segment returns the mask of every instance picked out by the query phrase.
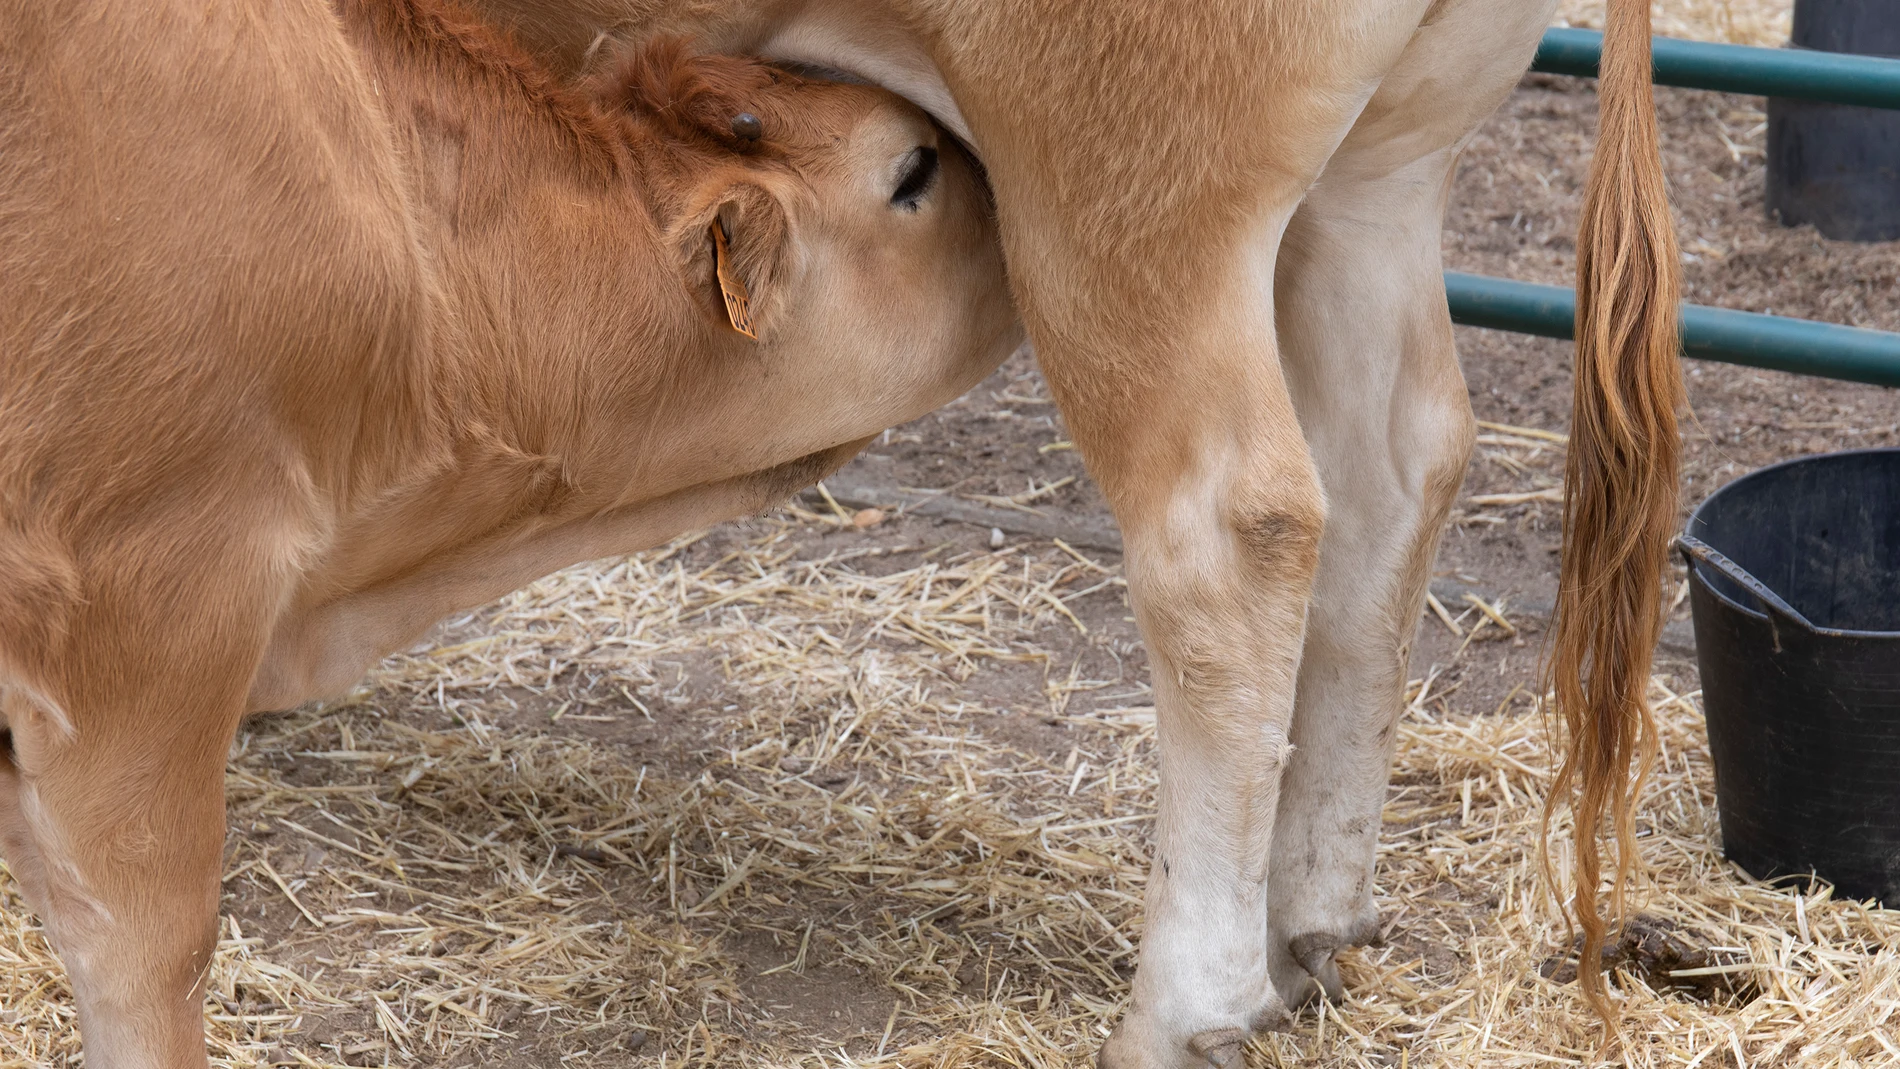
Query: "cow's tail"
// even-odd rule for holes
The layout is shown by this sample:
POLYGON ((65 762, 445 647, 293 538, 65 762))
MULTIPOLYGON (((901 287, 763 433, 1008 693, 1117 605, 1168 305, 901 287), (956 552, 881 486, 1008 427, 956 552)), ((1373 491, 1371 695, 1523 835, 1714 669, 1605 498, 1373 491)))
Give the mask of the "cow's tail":
POLYGON ((1680 266, 1662 171, 1652 88, 1649 0, 1609 0, 1599 85, 1600 127, 1578 233, 1575 387, 1564 496, 1562 563, 1549 668, 1557 709, 1567 728, 1567 748, 1544 817, 1569 804, 1575 821, 1575 918, 1583 933, 1579 974, 1584 993, 1607 1022, 1613 1022, 1600 966, 1607 925, 1619 923, 1637 862, 1633 811, 1656 752, 1656 731, 1646 697, 1652 653, 1662 628, 1662 579, 1678 507, 1679 444, 1676 418, 1682 391, 1678 365, 1680 266), (1606 813, 1614 859, 1607 916, 1600 909, 1600 845, 1606 813))

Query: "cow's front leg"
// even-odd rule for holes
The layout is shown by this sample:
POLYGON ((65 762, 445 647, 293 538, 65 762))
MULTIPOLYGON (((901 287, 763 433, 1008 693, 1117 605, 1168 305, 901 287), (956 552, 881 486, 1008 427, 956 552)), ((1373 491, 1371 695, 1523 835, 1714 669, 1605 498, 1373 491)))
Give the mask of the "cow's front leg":
MULTIPOLYGON (((1161 783, 1142 952, 1130 1010, 1101 1059, 1105 1067, 1238 1063, 1240 1046, 1250 1031, 1279 1027, 1287 1013, 1270 982, 1269 856, 1282 777, 1292 752, 1289 730, 1306 605, 1317 561, 1323 514, 1317 481, 1277 382, 1251 375, 1251 414, 1174 428, 1191 447, 1178 454, 1182 464, 1152 503, 1122 511, 1135 609, 1147 644, 1157 701, 1161 783)), ((1208 398, 1210 415, 1224 407, 1208 398)))

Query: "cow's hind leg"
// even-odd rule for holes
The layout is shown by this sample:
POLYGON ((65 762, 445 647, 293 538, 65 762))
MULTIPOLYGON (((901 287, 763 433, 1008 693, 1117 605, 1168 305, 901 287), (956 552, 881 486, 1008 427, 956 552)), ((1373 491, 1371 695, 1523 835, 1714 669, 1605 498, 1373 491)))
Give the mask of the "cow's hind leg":
POLYGON ((1274 839, 1270 902, 1274 983, 1293 1005, 1321 991, 1336 999, 1341 993, 1334 952, 1375 936, 1379 921, 1371 899, 1374 857, 1410 651, 1442 525, 1462 479, 1475 427, 1454 350, 1438 251, 1445 202, 1460 145, 1515 81, 1549 15, 1543 2, 1509 5, 1454 0, 1421 30, 1293 217, 1282 245, 1276 278, 1279 333, 1288 382, 1327 495, 1328 515, 1307 629, 1291 735, 1295 749, 1285 774, 1274 839), (1456 64, 1462 90, 1450 94, 1431 74, 1456 64))
MULTIPOLYGON (((1130 1010, 1101 1056, 1104 1069, 1168 1069, 1179 1066, 1236 1066, 1248 1031, 1281 1026, 1288 1017, 1269 980, 1268 865, 1308 594, 1317 563, 1324 511, 1320 489, 1263 324, 1225 321, 1172 340, 1166 374, 1154 384, 1120 383, 1131 395, 1076 404, 1079 383, 1059 386, 1073 430, 1112 499, 1124 533, 1133 604, 1147 647, 1157 702, 1160 779, 1153 862, 1146 893, 1146 924, 1130 1010), (1139 420, 1138 434, 1119 422, 1139 420)), ((1222 306, 1244 308, 1250 295, 1235 285, 1222 306)), ((1039 353, 1056 382, 1063 379, 1049 353, 1039 353)))
POLYGON ((1472 415, 1453 349, 1437 255, 1439 200, 1446 163, 1432 158, 1378 186, 1392 196, 1375 222, 1332 217, 1333 199, 1317 189, 1289 229, 1278 288, 1289 380, 1328 496, 1329 518, 1321 547, 1291 736, 1295 749, 1283 781, 1272 868, 1273 978, 1282 996, 1296 1006, 1319 987, 1336 999, 1341 993, 1332 954, 1342 946, 1364 943, 1378 931, 1371 890, 1374 854, 1411 642, 1442 525, 1461 480, 1473 437, 1472 415))
POLYGON ((1100 1053, 1104 1069, 1202 1069, 1239 1066, 1250 1030, 1282 1026, 1289 1017, 1270 980, 1269 860, 1311 585, 1326 508, 1277 353, 1273 307, 1276 253, 1287 221, 1416 25, 1427 0, 1156 4, 1143 0, 1098 0, 1082 20, 1061 0, 960 4, 970 24, 949 35, 938 60, 989 167, 1011 276, 1031 339, 1069 428, 1122 525, 1131 598, 1149 654, 1157 708, 1160 784, 1140 957, 1128 1011, 1100 1053), (1154 71, 1166 71, 1167 92, 1156 92, 1154 71))

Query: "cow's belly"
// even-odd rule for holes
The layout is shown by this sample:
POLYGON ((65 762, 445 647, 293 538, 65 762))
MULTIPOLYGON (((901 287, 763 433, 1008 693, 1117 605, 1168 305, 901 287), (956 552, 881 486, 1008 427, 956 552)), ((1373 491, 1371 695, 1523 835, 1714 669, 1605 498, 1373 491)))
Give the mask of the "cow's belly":
POLYGON ((476 6, 513 30, 518 40, 555 68, 577 73, 584 71, 598 51, 600 33, 631 39, 649 34, 683 34, 712 51, 762 54, 784 62, 816 66, 883 86, 915 102, 965 142, 974 144, 970 129, 925 41, 931 27, 899 10, 907 5, 886 0, 732 0, 717 4, 672 0, 473 0, 476 6))
POLYGON ((980 155, 980 147, 945 78, 920 36, 885 3, 848 0, 832 0, 807 6, 786 19, 767 25, 757 50, 772 59, 846 72, 896 92, 918 105, 980 155))

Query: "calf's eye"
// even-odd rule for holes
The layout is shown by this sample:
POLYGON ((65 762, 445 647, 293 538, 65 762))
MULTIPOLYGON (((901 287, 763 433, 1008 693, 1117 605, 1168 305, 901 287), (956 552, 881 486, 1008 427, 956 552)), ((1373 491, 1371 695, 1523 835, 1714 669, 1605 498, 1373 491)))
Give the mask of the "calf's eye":
POLYGON ((916 211, 924 197, 934 185, 939 172, 939 155, 936 149, 928 146, 916 148, 907 158, 902 176, 891 198, 891 205, 909 211, 916 211))

